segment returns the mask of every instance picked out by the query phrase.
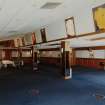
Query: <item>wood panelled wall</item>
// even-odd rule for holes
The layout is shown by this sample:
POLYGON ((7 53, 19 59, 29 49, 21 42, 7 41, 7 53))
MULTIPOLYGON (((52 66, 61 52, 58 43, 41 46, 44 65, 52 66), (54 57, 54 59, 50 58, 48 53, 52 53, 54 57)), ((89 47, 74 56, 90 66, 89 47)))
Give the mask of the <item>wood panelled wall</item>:
POLYGON ((101 59, 91 58, 76 58, 76 64, 81 66, 94 68, 99 69, 103 69, 104 67, 105 59, 101 59))
POLYGON ((39 59, 41 64, 49 64, 57 66, 60 66, 61 64, 61 60, 60 53, 59 49, 54 49, 56 48, 52 49, 46 49, 40 50, 40 58, 39 59), (43 55, 43 53, 44 53, 44 54, 43 55))
MULTIPOLYGON (((4 56, 5 54, 4 58, 1 57, 0 60, 11 60, 15 61, 20 60, 24 61, 24 64, 32 64, 33 60, 33 58, 29 56, 30 57, 26 57, 22 56, 20 58, 19 54, 18 57, 16 52, 15 52, 16 54, 15 53, 16 56, 12 56, 12 52, 13 52, 16 51, 19 53, 21 53, 17 50, 19 49, 2 49, 0 50, 1 52, 4 51, 4 56)), ((28 52, 26 51, 31 51, 31 49, 24 49, 21 51, 28 52)), ((3 55, 0 55, 0 57, 1 56, 3 55)))
MULTIPOLYGON (((33 62, 33 61, 32 57, 21 57, 23 58, 19 59, 23 61, 25 65, 32 64, 33 62)), ((17 61, 15 60, 20 60, 16 57, 12 57, 10 60, 17 61)))
MULTIPOLYGON (((97 47, 93 46, 91 47, 84 47, 75 49, 75 51, 81 51, 82 55, 83 54, 82 56, 80 53, 80 56, 76 58, 76 65, 80 65, 81 66, 93 68, 100 69, 105 69, 105 53, 104 55, 105 51, 105 46, 95 46, 97 47), (89 49, 93 50, 94 54, 93 52, 94 56, 95 57, 91 58, 88 56, 87 58, 87 53, 85 52, 85 55, 84 53, 84 52, 82 53, 82 51, 86 51, 90 50, 89 49), (84 59, 84 54, 85 56, 85 57, 84 59)), ((88 54, 89 56, 89 51, 88 54)))
POLYGON ((72 49, 72 52, 69 57, 71 58, 69 58, 71 66, 75 66, 76 64, 76 56, 75 51, 76 50, 72 49))
POLYGON ((60 66, 61 64, 61 58, 57 58, 47 57, 41 57, 40 59, 40 63, 45 64, 49 64, 57 66, 60 66))
MULTIPOLYGON (((60 56, 58 57, 40 57, 40 63, 47 64, 52 64, 57 66, 61 66, 61 62, 62 58, 60 56)), ((75 52, 73 49, 73 51, 69 58, 68 59, 70 60, 70 64, 71 66, 75 66, 76 65, 76 61, 75 52)), ((46 54, 48 54, 47 51, 49 50, 45 50, 46 52, 46 54)), ((56 51, 58 50, 53 50, 52 48, 52 51, 56 51)), ((50 50, 51 50, 51 49, 50 48, 50 50)))

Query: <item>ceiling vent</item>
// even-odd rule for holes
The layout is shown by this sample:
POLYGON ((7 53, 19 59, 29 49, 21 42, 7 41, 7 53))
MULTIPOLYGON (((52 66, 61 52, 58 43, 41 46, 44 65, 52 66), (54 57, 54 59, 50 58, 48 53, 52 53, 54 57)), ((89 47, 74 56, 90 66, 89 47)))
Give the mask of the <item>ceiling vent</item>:
POLYGON ((17 31, 8 31, 9 34, 17 34, 19 32, 17 31))
POLYGON ((8 33, 17 33, 19 31, 13 31, 15 30, 11 31, 8 31, 8 33))
POLYGON ((41 8, 42 9, 54 9, 63 3, 57 2, 48 2, 44 4, 41 8))

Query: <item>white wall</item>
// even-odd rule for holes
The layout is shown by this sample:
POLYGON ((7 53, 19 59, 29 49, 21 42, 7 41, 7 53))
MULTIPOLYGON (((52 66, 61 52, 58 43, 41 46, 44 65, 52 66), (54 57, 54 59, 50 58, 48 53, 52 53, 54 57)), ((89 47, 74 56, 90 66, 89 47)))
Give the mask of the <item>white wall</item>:
POLYGON ((52 57, 57 58, 61 56, 61 55, 60 51, 43 51, 40 53, 40 57, 51 57, 54 58, 52 57))
MULTIPOLYGON (((93 19, 93 15, 92 8, 94 8, 104 3, 102 2, 104 1, 99 1, 99 2, 92 4, 94 5, 90 4, 90 6, 88 3, 87 7, 79 10, 78 11, 78 12, 74 14, 76 15, 73 15, 69 16, 69 18, 73 16, 74 18, 75 26, 76 30, 76 34, 78 35, 87 33, 92 32, 96 31, 95 30, 94 22, 93 19)), ((66 16, 63 18, 59 20, 57 20, 54 22, 43 27, 47 28, 46 29, 46 32, 47 36, 46 36, 48 41, 51 40, 57 39, 61 38, 66 37, 66 33, 65 22, 66 17, 68 18, 68 15, 70 13, 66 14, 67 16, 66 16)), ((36 30, 37 38, 38 42, 42 41, 41 40, 40 35, 40 31, 36 30)))
POLYGON ((93 17, 93 13, 92 8, 94 8, 101 5, 105 3, 105 0, 94 0, 94 3, 91 3, 93 1, 90 0, 87 2, 91 4, 87 4, 87 7, 81 10, 82 11, 78 11, 78 12, 74 17, 75 19, 76 33, 78 35, 91 32, 94 32, 95 30, 94 22, 93 17))
MULTIPOLYGON (((105 1, 104 0, 100 1, 102 0, 99 1, 97 0, 97 2, 93 4, 88 5, 86 8, 78 10, 78 11, 74 16, 73 14, 75 24, 76 32, 77 35, 86 34, 84 33, 94 32, 95 30, 94 22, 93 17, 92 7, 93 8, 94 8, 104 3, 105 3, 105 1)), ((61 21, 61 19, 54 22, 43 27, 47 28, 46 29, 46 33, 47 41, 57 39, 64 37, 66 37, 65 19, 67 18, 65 18, 63 19, 61 21)), ((105 59, 105 50, 94 50, 94 57, 96 58, 100 58, 105 59)), ((89 51, 77 51, 76 53, 76 57, 85 58, 89 58, 89 51)), ((36 33, 37 42, 41 42, 42 39, 41 38, 40 30, 37 30, 36 33)), ((83 42, 79 42, 79 43, 76 44, 78 45, 83 42)), ((74 40, 74 44, 75 46, 75 42, 74 40)), ((68 12, 67 16, 69 14, 68 12)), ((90 2, 92 1, 87 1, 90 2)), ((71 17, 73 16, 68 16, 71 17)), ((97 34, 100 35, 102 34, 97 34)))
POLYGON ((62 38, 67 37, 66 34, 65 21, 63 20, 59 20, 55 22, 46 26, 45 29, 46 27, 46 34, 48 42, 50 40, 58 39, 62 38))
MULTIPOLYGON (((92 8, 86 8, 85 10, 81 11, 74 16, 75 27, 76 29, 76 34, 78 35, 86 33, 93 32, 95 31, 94 23, 93 19, 92 8)), ((61 19, 63 20, 59 20, 53 23, 46 26, 44 27, 46 28, 47 40, 52 40, 61 38, 66 37, 67 37, 66 34, 65 19, 61 19)), ((72 17, 71 15, 70 17, 72 17)))
POLYGON ((84 50, 82 51, 76 51, 76 57, 79 58, 89 58, 89 51, 88 50, 84 50))
POLYGON ((94 51, 94 58, 100 58, 105 59, 105 50, 96 50, 98 51, 94 51))
MULTIPOLYGON (((62 38, 67 37, 66 34, 65 21, 63 20, 59 20, 51 24, 44 26, 44 27, 46 30, 46 37, 47 41, 58 39, 62 38)), ((40 29, 37 29, 35 32, 37 43, 42 42, 41 33, 40 34, 40 29)), ((43 28, 43 27, 42 26, 42 28, 43 28)))
POLYGON ((22 51, 22 57, 32 57, 32 55, 30 51, 22 51))
MULTIPOLYGON (((87 50, 79 50, 81 51, 76 51, 76 57, 79 58, 90 58, 89 53, 89 51, 87 50)), ((105 59, 105 50, 93 50, 94 54, 94 58, 105 59)))
POLYGON ((78 35, 86 33, 93 32, 95 31, 94 23, 93 19, 92 8, 88 8, 84 11, 81 11, 80 14, 79 14, 74 17, 75 21, 76 31, 77 36, 78 35))
POLYGON ((30 34, 32 33, 28 34, 24 36, 25 44, 27 45, 32 44, 32 34, 30 34))
POLYGON ((42 42, 41 33, 40 34, 40 29, 38 29, 35 31, 36 41, 38 43, 42 42))
MULTIPOLYGON (((52 40, 59 39, 64 37, 68 37, 66 35, 65 20, 67 18, 69 18, 73 16, 74 18, 75 26, 76 30, 76 34, 79 35, 88 33, 96 31, 95 30, 94 22, 93 17, 92 7, 93 8, 94 8, 105 3, 105 1, 103 0, 98 1, 98 0, 92 3, 90 2, 93 2, 89 0, 89 1, 86 2, 88 3, 86 7, 85 8, 85 5, 83 9, 81 5, 81 9, 77 9, 79 10, 75 13, 72 13, 75 15, 71 15, 69 12, 69 10, 67 11, 68 13, 64 15, 66 16, 61 18, 63 19, 56 20, 56 21, 52 23, 42 27, 42 28, 45 27, 46 29, 46 35, 47 41, 52 40)), ((37 42, 38 44, 38 42, 42 42, 41 34, 40 33, 40 29, 39 29, 35 31, 37 42)), ((73 42, 72 45, 79 46, 81 43, 83 46, 82 42, 76 43, 72 41, 73 42)), ((86 43, 85 43, 86 45, 88 44, 86 43)), ((102 34, 97 34, 100 35, 102 34)))

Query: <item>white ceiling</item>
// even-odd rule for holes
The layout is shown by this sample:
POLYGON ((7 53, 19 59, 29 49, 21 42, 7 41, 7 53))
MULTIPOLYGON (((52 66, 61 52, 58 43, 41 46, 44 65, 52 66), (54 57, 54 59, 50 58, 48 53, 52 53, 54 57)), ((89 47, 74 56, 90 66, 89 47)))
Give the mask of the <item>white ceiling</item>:
MULTIPOLYGON (((23 33, 31 32, 35 30, 37 28, 52 22, 60 18, 60 17, 64 17, 68 14, 72 16, 73 14, 77 14, 78 13, 77 10, 80 9, 86 8, 87 6, 96 5, 94 4, 99 3, 100 0, 0 0, 0 38, 23 33), (49 10, 43 9, 39 9, 47 2, 62 2, 62 5, 61 5, 55 9, 49 10)), ((105 1, 105 0, 101 0, 104 1, 105 1)))

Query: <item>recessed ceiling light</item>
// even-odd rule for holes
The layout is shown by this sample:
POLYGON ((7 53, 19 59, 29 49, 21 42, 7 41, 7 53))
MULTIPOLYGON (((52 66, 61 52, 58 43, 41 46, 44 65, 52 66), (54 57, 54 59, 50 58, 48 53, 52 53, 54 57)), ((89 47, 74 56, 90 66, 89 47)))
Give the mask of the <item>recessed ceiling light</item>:
POLYGON ((48 2, 44 4, 41 8, 42 9, 54 9, 63 3, 60 2, 48 2))

